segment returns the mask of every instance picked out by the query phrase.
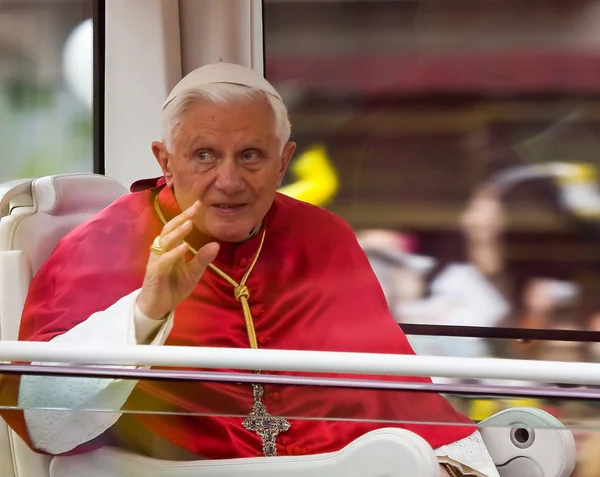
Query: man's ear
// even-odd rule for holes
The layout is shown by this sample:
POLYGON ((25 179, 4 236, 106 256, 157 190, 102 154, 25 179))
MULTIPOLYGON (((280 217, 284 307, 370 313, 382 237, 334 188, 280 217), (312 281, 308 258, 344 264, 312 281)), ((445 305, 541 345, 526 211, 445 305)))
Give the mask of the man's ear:
POLYGON ((172 187, 173 177, 172 173, 170 169, 170 158, 168 150, 163 142, 154 141, 152 144, 152 151, 161 169, 166 181, 167 186, 172 187))
POLYGON ((278 182, 278 187, 280 187, 288 167, 290 163, 296 149, 297 145, 295 142, 290 141, 285 144, 281 156, 281 167, 279 171, 278 182))

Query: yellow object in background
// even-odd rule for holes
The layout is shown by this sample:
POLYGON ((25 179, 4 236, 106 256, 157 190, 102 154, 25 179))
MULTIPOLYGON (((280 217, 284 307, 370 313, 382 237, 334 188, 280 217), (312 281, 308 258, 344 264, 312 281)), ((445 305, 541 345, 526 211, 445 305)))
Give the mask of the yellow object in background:
POLYGON ((525 407, 540 408, 541 402, 534 399, 512 399, 490 398, 488 399, 477 399, 472 401, 470 407, 469 418, 476 422, 478 422, 488 418, 504 409, 518 407, 525 407))
POLYGON ((481 421, 491 416, 501 409, 499 409, 499 404, 496 400, 490 399, 478 399, 471 402, 470 410, 469 414, 469 418, 476 422, 481 421))
POLYGON ((279 189, 279 192, 296 199, 320 206, 323 206, 332 200, 339 188, 339 182, 336 170, 329 159, 326 149, 323 145, 318 144, 313 146, 299 156, 291 165, 291 170, 297 181, 290 184, 279 189))
POLYGON ((582 163, 569 163, 565 166, 557 168, 558 173, 556 179, 560 187, 560 194, 563 204, 571 210, 575 215, 584 220, 589 220, 596 221, 600 220, 600 191, 598 187, 598 179, 596 169, 594 165, 582 163))

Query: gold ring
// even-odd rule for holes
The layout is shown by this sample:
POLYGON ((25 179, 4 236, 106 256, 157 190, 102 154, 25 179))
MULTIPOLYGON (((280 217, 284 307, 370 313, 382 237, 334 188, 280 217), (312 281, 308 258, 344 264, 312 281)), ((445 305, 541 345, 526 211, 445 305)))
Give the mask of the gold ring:
POLYGON ((164 250, 161 245, 160 240, 160 236, 157 236, 150 247, 150 251, 159 255, 163 254, 164 250))

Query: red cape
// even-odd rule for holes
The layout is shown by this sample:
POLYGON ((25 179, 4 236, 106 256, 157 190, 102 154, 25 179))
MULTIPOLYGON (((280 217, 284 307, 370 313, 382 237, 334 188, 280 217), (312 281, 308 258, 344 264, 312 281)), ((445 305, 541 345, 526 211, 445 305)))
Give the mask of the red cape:
MULTIPOLYGON (((401 354, 414 354, 403 332, 393 320, 379 284, 349 225, 326 210, 278 194, 265 220, 266 239, 262 253, 247 284, 259 343, 261 348, 401 354)), ((152 199, 158 192, 162 210, 169 220, 180 212, 171 190, 154 182, 155 187, 126 195, 66 236, 34 279, 25 305, 20 332, 20 340, 48 341, 74 327, 95 312, 103 310, 141 286, 150 244, 163 227, 152 206, 152 199)), ((290 416, 291 429, 277 437, 277 455, 331 452, 339 449, 364 433, 380 427, 403 427, 423 436, 433 448, 467 437, 476 427, 438 394, 358 389, 266 385, 264 401, 271 415, 290 416), (416 424, 410 422, 458 424, 453 426, 416 424), (380 422, 354 422, 338 418, 370 420, 380 422)), ((248 384, 181 382, 140 382, 125 405, 126 409, 161 411, 168 414, 123 414, 115 429, 127 429, 143 450, 148 431, 205 458, 230 458, 262 455, 260 438, 241 426, 242 417, 252 409, 252 390, 248 384), (220 413, 222 417, 205 416, 220 413)), ((230 285, 208 269, 191 296, 176 309, 174 325, 165 345, 174 345, 248 348, 248 341, 240 304, 234 299, 230 285)), ((215 264, 239 281, 258 248, 260 236, 240 244, 223 244, 215 264)), ((1 416, 31 445, 21 411, 2 411, 1 416)), ((15 403, 18 379, 5 379, 0 402, 15 403)), ((405 377, 355 376, 359 378, 430 383, 428 378, 405 377)), ((203 239, 196 230, 187 238, 192 245, 201 246, 203 239)), ((102 439, 74 450, 79 453, 102 443, 102 439)))

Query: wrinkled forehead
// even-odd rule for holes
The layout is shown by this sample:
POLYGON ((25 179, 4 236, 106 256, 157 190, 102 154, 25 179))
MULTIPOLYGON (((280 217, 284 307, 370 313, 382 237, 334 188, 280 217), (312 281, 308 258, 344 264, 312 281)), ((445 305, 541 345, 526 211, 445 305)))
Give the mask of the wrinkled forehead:
POLYGON ((278 142, 276 115, 267 99, 263 97, 256 97, 232 101, 220 104, 201 98, 189 102, 180 116, 173 140, 187 142, 202 139, 210 139, 214 141, 240 142, 255 140, 268 145, 271 141, 278 142))

